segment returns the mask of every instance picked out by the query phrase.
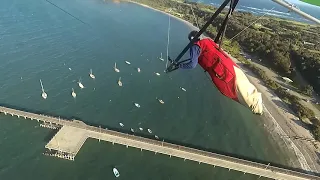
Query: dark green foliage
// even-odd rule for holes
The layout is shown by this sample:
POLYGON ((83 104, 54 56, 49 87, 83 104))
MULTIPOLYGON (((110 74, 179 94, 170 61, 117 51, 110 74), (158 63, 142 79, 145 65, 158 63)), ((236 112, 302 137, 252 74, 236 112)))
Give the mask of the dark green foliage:
POLYGON ((313 91, 313 87, 309 85, 305 85, 307 86, 302 87, 302 91, 305 95, 312 96, 313 91))

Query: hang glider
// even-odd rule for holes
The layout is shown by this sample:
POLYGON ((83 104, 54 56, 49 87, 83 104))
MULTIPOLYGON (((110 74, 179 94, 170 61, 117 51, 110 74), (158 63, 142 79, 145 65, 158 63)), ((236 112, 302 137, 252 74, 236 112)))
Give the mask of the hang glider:
POLYGON ((320 1, 318 0, 300 0, 300 1, 310 4, 315 5, 320 7, 320 1))
MULTIPOLYGON (((286 2, 288 1, 282 0, 272 0, 272 1, 277 3, 282 6, 298 14, 307 19, 316 23, 320 25, 320 20, 304 12, 295 6, 290 3, 286 2)), ((314 4, 315 5, 320 4, 320 2, 319 1, 311 0, 302 0, 302 1, 310 4, 314 4)))

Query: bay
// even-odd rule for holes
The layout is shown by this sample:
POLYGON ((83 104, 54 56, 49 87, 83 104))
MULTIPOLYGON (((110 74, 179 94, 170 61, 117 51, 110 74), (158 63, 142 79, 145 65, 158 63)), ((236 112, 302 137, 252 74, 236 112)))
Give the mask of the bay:
MULTIPOLYGON (((136 130, 140 127, 152 129, 153 133, 164 139, 190 146, 217 152, 228 153, 238 156, 286 165, 289 160, 289 155, 279 150, 279 146, 271 140, 263 126, 263 121, 260 117, 253 115, 243 107, 222 96, 199 67, 191 71, 179 71, 169 74, 163 73, 166 63, 159 60, 160 52, 165 56, 167 39, 168 15, 134 4, 106 2, 98 0, 76 0, 72 1, 54 0, 55 4, 67 11, 85 23, 78 21, 45 1, 20 0, 2 0, 0 4, 0 61, 0 101, 2 105, 53 115, 79 119, 89 124, 94 124, 126 131, 132 128, 136 130), (41 79, 48 96, 47 100, 42 99, 39 79, 41 79), (121 73, 114 72, 113 66, 116 61, 121 73), (72 98, 71 93, 73 87, 78 95, 76 99, 72 98), (92 69, 96 79, 89 78, 89 69, 92 69), (86 88, 80 89, 77 83, 80 79, 86 88), (124 87, 117 86, 117 81, 120 76, 124 87), (165 103, 161 105, 155 98, 161 98, 165 103), (134 102, 141 104, 139 109, 134 106, 134 102), (130 61, 132 65, 127 65, 124 61, 130 61), (119 125, 120 121, 124 124, 123 129, 119 125), (187 91, 182 91, 179 87, 184 87, 187 91), (139 66, 141 73, 136 71, 139 66), (156 72, 162 74, 157 77, 156 72)), ((108 143, 89 140, 85 143, 74 162, 43 156, 44 147, 56 132, 41 128, 37 122, 0 115, 0 152, 3 156, 0 161, 0 179, 61 179, 109 179, 114 178, 111 167, 115 166, 119 169, 122 179, 256 179, 257 177, 210 166, 151 153, 108 143)), ((170 44, 170 56, 176 56, 187 43, 187 34, 192 29, 177 19, 171 19, 170 44)), ((140 134, 148 137, 148 132, 144 131, 140 134)))

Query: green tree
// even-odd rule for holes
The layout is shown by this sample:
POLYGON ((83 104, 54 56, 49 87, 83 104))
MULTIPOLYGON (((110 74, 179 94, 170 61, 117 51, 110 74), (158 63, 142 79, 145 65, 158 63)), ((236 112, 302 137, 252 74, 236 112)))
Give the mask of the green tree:
POLYGON ((311 85, 307 85, 302 88, 303 93, 309 96, 312 96, 313 91, 313 87, 311 85))
POLYGON ((315 139, 319 141, 320 139, 320 125, 314 125, 312 129, 312 133, 313 133, 315 139))

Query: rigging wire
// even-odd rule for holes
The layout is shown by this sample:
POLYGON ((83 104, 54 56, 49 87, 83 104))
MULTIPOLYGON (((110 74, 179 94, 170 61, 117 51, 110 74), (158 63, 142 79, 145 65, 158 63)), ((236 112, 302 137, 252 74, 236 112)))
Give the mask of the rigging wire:
POLYGON ((166 51, 167 55, 166 68, 167 69, 168 68, 169 54, 169 50, 170 36, 171 22, 171 18, 169 14, 168 18, 169 17, 168 27, 167 38, 167 51, 166 49, 167 53, 166 51))
POLYGON ((47 2, 59 9, 70 16, 82 23, 86 25, 90 25, 80 19, 76 17, 70 13, 60 7, 48 0, 46 0, 47 2))
POLYGON ((255 23, 266 15, 276 7, 273 7, 273 8, 266 12, 261 16, 254 21, 246 27, 241 31, 231 38, 230 41, 231 41, 235 38, 240 34, 243 32, 255 23))

